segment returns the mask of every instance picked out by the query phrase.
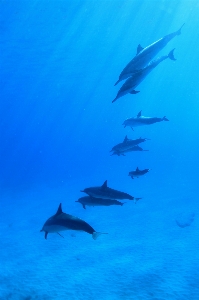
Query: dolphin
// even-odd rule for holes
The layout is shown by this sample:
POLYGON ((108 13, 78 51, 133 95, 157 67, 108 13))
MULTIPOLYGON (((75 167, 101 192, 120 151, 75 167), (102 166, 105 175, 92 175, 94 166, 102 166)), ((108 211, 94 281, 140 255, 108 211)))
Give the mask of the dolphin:
POLYGON ((88 196, 87 196, 79 198, 77 201, 74 202, 78 202, 81 203, 84 209, 86 209, 86 205, 89 206, 105 206, 118 205, 123 206, 124 203, 120 202, 121 201, 106 199, 100 198, 96 198, 88 196))
POLYGON ((141 126, 146 125, 150 125, 158 122, 165 121, 170 121, 164 116, 163 118, 151 117, 145 117, 141 115, 141 110, 137 115, 136 117, 131 117, 133 118, 126 119, 122 125, 124 125, 124 129, 126 126, 130 126, 133 130, 133 127, 141 126))
POLYGON ((173 53, 175 49, 174 49, 170 51, 168 55, 160 57, 150 62, 147 66, 142 69, 139 70, 126 80, 125 82, 120 89, 116 97, 112 102, 112 103, 116 101, 119 98, 129 93, 132 94, 136 94, 140 92, 135 90, 135 89, 145 78, 157 65, 163 61, 168 58, 172 60, 176 60, 174 57, 173 53))
POLYGON ((137 53, 135 57, 131 60, 123 70, 120 75, 118 81, 114 84, 116 85, 121 81, 131 76, 132 76, 132 74, 148 65, 149 62, 166 46, 169 41, 170 41, 176 36, 181 34, 181 30, 184 25, 184 23, 177 31, 167 35, 153 43, 148 46, 144 48, 139 44, 137 48, 137 53))
POLYGON ((131 176, 132 179, 134 179, 134 177, 138 177, 137 178, 144 175, 144 174, 148 173, 150 169, 139 170, 138 166, 135 171, 128 172, 130 173, 127 175, 131 176))
POLYGON ((97 232, 87 223, 81 219, 77 217, 67 214, 62 211, 62 207, 61 202, 60 204, 57 211, 55 215, 51 216, 44 224, 40 232, 45 232, 45 239, 47 239, 48 232, 49 233, 58 233, 60 236, 59 232, 62 231, 67 230, 71 230, 84 231, 90 234, 92 234, 93 239, 97 239, 97 238, 101 233, 97 232))
POLYGON ((147 150, 142 149, 139 145, 137 145, 133 147, 126 150, 122 150, 118 149, 119 150, 114 150, 112 154, 111 153, 111 157, 112 155, 116 155, 121 156, 119 155, 125 156, 125 153, 129 152, 138 151, 149 151, 147 150))
POLYGON ((148 139, 144 138, 141 138, 141 137, 138 139, 128 139, 127 135, 126 135, 122 143, 120 143, 113 147, 110 152, 128 152, 128 150, 133 148, 135 146, 141 143, 146 141, 148 139))
POLYGON ((121 200, 125 199, 132 200, 134 199, 134 197, 126 193, 116 190, 113 189, 108 187, 107 184, 107 179, 103 184, 102 186, 93 187, 87 188, 81 191, 87 194, 92 197, 97 198, 113 200, 117 199, 121 200))

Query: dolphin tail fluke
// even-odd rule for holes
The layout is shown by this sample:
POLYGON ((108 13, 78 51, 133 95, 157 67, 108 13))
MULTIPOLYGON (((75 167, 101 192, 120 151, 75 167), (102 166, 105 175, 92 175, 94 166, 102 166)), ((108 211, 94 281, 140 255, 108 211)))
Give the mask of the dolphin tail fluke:
POLYGON ((181 33, 181 31, 182 27, 186 24, 184 23, 176 33, 176 35, 180 35, 181 33))
POLYGON ((173 53, 175 49, 175 48, 169 52, 168 56, 170 59, 175 61, 176 60, 173 53))
POLYGON ((107 233, 93 232, 92 236, 95 241, 101 234, 109 234, 107 233))
POLYGON ((163 118, 164 121, 169 121, 166 117, 165 115, 163 118))

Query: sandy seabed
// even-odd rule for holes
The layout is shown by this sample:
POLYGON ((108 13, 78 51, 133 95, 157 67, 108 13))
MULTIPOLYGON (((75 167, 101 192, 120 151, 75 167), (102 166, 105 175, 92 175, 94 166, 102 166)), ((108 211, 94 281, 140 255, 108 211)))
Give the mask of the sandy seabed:
POLYGON ((65 200, 65 191, 48 190, 39 190, 13 197, 9 196, 2 198, 3 208, 0 214, 0 238, 1 242, 0 259, 1 263, 0 274, 0 300, 7 300, 57 300, 73 299, 88 300, 99 299, 106 300, 111 299, 115 300, 124 299, 146 300, 150 299, 157 300, 199 300, 199 254, 198 250, 199 240, 199 227, 198 214, 193 202, 182 202, 181 206, 178 205, 179 199, 164 199, 161 205, 155 206, 152 199, 142 199, 135 205, 133 201, 128 201, 123 207, 90 207, 85 210, 76 202, 77 195, 70 196, 71 202, 65 200), (60 202, 63 202, 63 211, 77 216, 88 222, 96 231, 109 233, 106 235, 101 235, 97 240, 93 240, 91 235, 83 232, 68 231, 62 232, 64 239, 56 234, 49 234, 47 240, 44 239, 44 233, 39 232, 46 219, 55 213, 60 202), (180 216, 181 222, 186 221, 192 213, 196 214, 191 225, 183 228, 177 226, 175 219, 180 216))

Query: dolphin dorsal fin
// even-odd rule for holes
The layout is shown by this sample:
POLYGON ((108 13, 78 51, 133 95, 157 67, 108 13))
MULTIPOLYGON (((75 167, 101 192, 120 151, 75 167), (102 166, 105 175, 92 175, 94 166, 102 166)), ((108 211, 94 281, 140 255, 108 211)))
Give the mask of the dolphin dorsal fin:
POLYGON ((62 205, 61 202, 56 213, 56 215, 58 215, 62 214, 62 205))
POLYGON ((106 180, 101 187, 101 189, 106 189, 107 187, 107 180, 106 180))
POLYGON ((144 48, 139 44, 137 48, 137 56, 144 48))
POLYGON ((128 140, 127 134, 124 139, 123 143, 126 143, 128 140))
POLYGON ((136 171, 139 171, 139 168, 137 166, 136 171))
POLYGON ((141 117, 141 114, 142 110, 137 114, 137 118, 141 117))

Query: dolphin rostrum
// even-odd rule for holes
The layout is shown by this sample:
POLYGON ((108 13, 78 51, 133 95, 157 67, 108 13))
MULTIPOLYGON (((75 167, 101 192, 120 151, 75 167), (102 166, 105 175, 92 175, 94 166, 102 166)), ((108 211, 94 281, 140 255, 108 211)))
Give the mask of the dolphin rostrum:
POLYGON ((144 48, 140 45, 138 45, 137 49, 137 53, 135 57, 130 61, 120 74, 119 79, 115 84, 115 85, 119 83, 121 81, 129 77, 134 73, 139 70, 144 68, 167 44, 170 41, 176 36, 181 34, 181 30, 184 25, 184 23, 177 31, 167 35, 148 46, 144 48))
POLYGON ((93 239, 97 239, 97 238, 101 233, 97 232, 87 223, 81 219, 77 217, 67 214, 62 211, 62 207, 60 202, 60 204, 57 211, 55 215, 51 216, 44 224, 41 230, 39 231, 44 231, 45 233, 45 239, 47 239, 48 232, 49 233, 58 233, 61 231, 67 230, 71 230, 84 231, 90 234, 92 234, 93 239))
POLYGON ((86 209, 86 206, 105 206, 118 205, 123 206, 124 203, 121 202, 117 200, 106 199, 100 198, 96 198, 88 196, 83 197, 79 198, 76 202, 77 202, 81 203, 84 209, 86 209))
POLYGON ((110 152, 117 153, 115 154, 120 153, 122 153, 129 152, 130 149, 130 152, 133 151, 137 151, 136 147, 134 150, 133 148, 139 144, 146 141, 148 139, 144 138, 141 138, 141 137, 138 139, 128 139, 127 135, 126 135, 122 143, 120 143, 113 147, 110 152))
POLYGON ((163 118, 153 117, 145 117, 141 115, 142 110, 137 115, 136 117, 131 117, 133 118, 126 119, 122 125, 124 125, 124 127, 128 126, 132 128, 133 129, 134 127, 146 125, 150 125, 158 122, 165 121, 170 121, 164 116, 163 118))
POLYGON ((174 57, 173 53, 175 49, 171 50, 168 55, 160 57, 150 62, 147 66, 142 69, 138 70, 137 72, 132 74, 132 76, 128 78, 122 86, 117 94, 116 98, 112 101, 112 103, 116 101, 119 98, 129 93, 132 94, 136 94, 140 92, 135 90, 135 89, 145 78, 157 65, 166 59, 169 58, 172 60, 176 60, 174 57))
POLYGON ((137 178, 144 175, 144 174, 148 173, 150 169, 139 170, 138 166, 135 171, 133 171, 129 172, 129 177, 130 175, 133 180, 135 176, 136 178, 137 176, 137 178))
POLYGON ((84 192, 90 196, 95 198, 108 199, 113 200, 117 199, 121 200, 125 199, 132 200, 134 199, 134 197, 124 192, 119 191, 108 187, 107 184, 107 179, 103 184, 102 186, 93 187, 87 188, 81 191, 82 192, 84 192))

